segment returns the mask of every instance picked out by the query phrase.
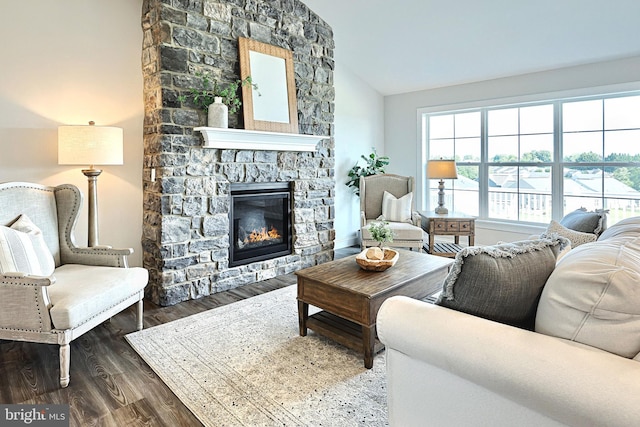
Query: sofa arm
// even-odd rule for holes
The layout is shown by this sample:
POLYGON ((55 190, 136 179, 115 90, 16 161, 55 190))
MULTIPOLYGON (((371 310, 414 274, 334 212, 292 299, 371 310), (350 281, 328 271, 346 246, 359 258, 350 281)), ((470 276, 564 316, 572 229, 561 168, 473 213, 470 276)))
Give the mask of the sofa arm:
POLYGON ((47 287, 56 282, 54 277, 31 276, 23 273, 6 273, 0 275, 0 301, 2 301, 2 308, 0 312, 0 329, 7 329, 17 331, 24 331, 22 333, 50 331, 52 326, 49 314, 50 301, 48 296, 47 287))
POLYGON ((62 253, 62 264, 76 264, 102 266, 115 267, 128 267, 128 256, 133 253, 133 249, 129 248, 119 249, 108 246, 96 246, 92 247, 72 247, 62 253))
MULTIPOLYGON (((470 395, 470 389, 483 390, 543 415, 547 418, 567 425, 586 426, 596 425, 619 426, 636 425, 640 417, 640 363, 577 343, 520 329, 405 297, 393 297, 385 301, 378 313, 377 324, 378 335, 389 351, 387 355, 388 379, 390 383, 395 380, 391 360, 396 351, 423 366, 434 367, 448 374, 454 384, 462 384, 458 394, 462 400, 470 395)), ((417 396, 417 402, 434 402, 434 411, 438 410, 439 395, 417 396)), ((391 403, 393 387, 409 387, 414 395, 416 386, 409 377, 406 384, 394 384, 389 390, 391 403)), ((461 410, 466 407, 464 403, 458 402, 461 410)), ((390 414, 394 410, 390 402, 390 414)), ((423 408, 426 417, 430 413, 423 408)), ((404 407, 412 403, 403 403, 404 407)))

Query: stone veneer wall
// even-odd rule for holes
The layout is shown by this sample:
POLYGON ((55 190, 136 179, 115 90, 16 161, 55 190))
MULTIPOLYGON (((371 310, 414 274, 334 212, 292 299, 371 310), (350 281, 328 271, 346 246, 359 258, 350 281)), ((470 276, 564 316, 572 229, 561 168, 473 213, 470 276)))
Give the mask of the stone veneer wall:
MULTIPOLYGON (((333 259, 334 233, 333 214, 335 190, 333 137, 320 142, 315 152, 245 151, 232 149, 203 149, 201 135, 192 128, 206 124, 204 112, 179 103, 177 97, 198 84, 195 72, 203 71, 226 83, 240 77, 237 37, 241 36, 293 50, 300 133, 333 136, 334 89, 333 84, 333 37, 331 28, 298 0, 144 0, 142 15, 143 39, 142 63, 144 82, 145 119, 144 130, 144 213, 143 236, 144 265, 151 274, 146 296, 160 305, 169 305, 284 274, 333 259), (231 182, 268 182, 293 181, 293 255, 236 267, 229 268, 229 188, 231 182), (150 179, 153 168, 156 180, 150 179)), ((229 117, 230 127, 243 128, 241 112, 229 117)))

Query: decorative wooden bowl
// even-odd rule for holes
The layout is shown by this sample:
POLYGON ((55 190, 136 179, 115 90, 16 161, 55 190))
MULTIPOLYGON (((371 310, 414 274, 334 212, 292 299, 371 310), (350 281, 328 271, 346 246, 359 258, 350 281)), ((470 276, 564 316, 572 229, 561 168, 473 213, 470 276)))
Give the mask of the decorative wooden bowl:
POLYGON ((399 257, 399 253, 393 249, 383 248, 384 254, 383 259, 379 260, 372 259, 368 259, 366 256, 367 248, 356 256, 356 261, 361 268, 368 271, 375 271, 379 272, 384 271, 389 268, 396 264, 399 257))

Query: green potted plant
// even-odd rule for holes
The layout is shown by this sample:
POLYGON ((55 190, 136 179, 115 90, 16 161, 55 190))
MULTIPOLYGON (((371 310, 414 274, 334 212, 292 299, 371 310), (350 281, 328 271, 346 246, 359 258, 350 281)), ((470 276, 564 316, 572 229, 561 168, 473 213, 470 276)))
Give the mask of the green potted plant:
POLYGON ((354 190, 355 194, 359 196, 360 192, 359 185, 361 176, 368 176, 383 173, 385 173, 384 167, 389 164, 389 157, 385 156, 378 156, 374 147, 373 150, 368 156, 362 155, 360 156, 367 164, 363 167, 357 164, 352 167, 348 172, 349 179, 346 183, 346 185, 354 190))
POLYGON ((393 242, 393 233, 387 221, 379 221, 375 222, 372 222, 369 227, 369 231, 371 235, 372 239, 378 242, 378 247, 381 248, 384 243, 389 242, 393 242))
POLYGON ((208 125, 212 127, 227 127, 228 113, 234 114, 239 110, 242 104, 238 93, 240 88, 251 84, 256 91, 259 87, 253 82, 250 75, 243 79, 238 79, 226 84, 221 84, 217 81, 212 79, 210 74, 200 72, 195 75, 201 79, 201 87, 197 88, 190 88, 188 94, 178 96, 178 100, 184 104, 190 100, 195 107, 203 109, 208 115, 208 125))

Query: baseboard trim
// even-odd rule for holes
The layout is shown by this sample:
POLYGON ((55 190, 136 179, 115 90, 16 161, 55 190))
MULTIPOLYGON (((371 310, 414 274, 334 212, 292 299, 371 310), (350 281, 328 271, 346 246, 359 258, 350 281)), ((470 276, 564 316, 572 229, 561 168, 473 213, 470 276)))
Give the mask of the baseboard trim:
POLYGON ((353 246, 359 246, 360 242, 359 238, 355 237, 349 237, 351 238, 340 239, 336 239, 334 242, 334 249, 338 249, 345 248, 353 246))

